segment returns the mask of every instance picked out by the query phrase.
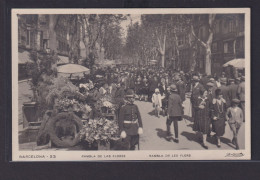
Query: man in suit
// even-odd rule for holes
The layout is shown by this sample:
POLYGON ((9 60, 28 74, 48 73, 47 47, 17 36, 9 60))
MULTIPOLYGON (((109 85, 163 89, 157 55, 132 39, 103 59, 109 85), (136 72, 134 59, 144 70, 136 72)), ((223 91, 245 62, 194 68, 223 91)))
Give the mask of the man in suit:
POLYGON ((174 84, 173 83, 170 87, 171 94, 170 95, 168 101, 167 118, 166 124, 167 128, 167 133, 168 137, 171 136, 170 127, 172 122, 173 122, 175 138, 174 141, 177 143, 179 143, 178 134, 178 121, 181 121, 182 119, 183 111, 182 100, 180 96, 177 91, 178 91, 176 85, 174 84))
POLYGON ((227 85, 227 78, 223 77, 225 78, 221 78, 220 81, 221 86, 218 88, 221 89, 222 94, 224 99, 226 100, 226 104, 227 108, 231 106, 231 102, 229 98, 229 89, 227 85))
POLYGON ((143 126, 141 116, 137 105, 134 104, 135 97, 134 96, 134 92, 132 89, 128 89, 126 93, 125 99, 126 103, 125 105, 121 107, 118 120, 119 128, 121 132, 121 138, 123 138, 123 141, 127 142, 128 146, 128 150, 135 150, 135 145, 139 144, 139 137, 143 132, 143 126))
POLYGON ((216 88, 213 83, 209 82, 207 84, 208 93, 208 97, 206 98, 208 98, 210 103, 212 103, 213 99, 214 97, 215 99, 215 92, 216 88))
POLYGON ((200 95, 200 92, 204 91, 204 88, 202 84, 200 84, 199 79, 200 78, 196 75, 194 75, 193 78, 193 86, 192 88, 190 100, 192 108, 192 116, 195 120, 197 118, 193 117, 195 116, 195 111, 194 106, 196 102, 196 101, 200 95))
POLYGON ((229 100, 231 103, 233 99, 237 99, 238 98, 237 95, 238 84, 235 84, 235 80, 234 79, 230 79, 229 81, 230 85, 228 86, 229 90, 228 94, 229 98, 229 100))
POLYGON ((244 115, 244 122, 245 120, 245 78, 243 75, 241 78, 241 81, 239 85, 238 86, 237 93, 240 100, 240 105, 244 115))
POLYGON ((180 96, 183 102, 185 101, 185 94, 186 88, 185 84, 182 80, 180 76, 176 76, 176 82, 177 80, 176 84, 178 92, 178 93, 180 96))

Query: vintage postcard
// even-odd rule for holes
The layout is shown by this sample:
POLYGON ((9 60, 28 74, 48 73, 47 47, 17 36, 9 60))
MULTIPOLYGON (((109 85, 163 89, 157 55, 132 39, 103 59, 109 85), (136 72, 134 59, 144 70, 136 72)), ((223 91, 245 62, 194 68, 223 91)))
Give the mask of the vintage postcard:
POLYGON ((12 9, 12 161, 110 161, 153 160, 251 160, 250 60, 250 8, 177 8, 175 9, 12 9))

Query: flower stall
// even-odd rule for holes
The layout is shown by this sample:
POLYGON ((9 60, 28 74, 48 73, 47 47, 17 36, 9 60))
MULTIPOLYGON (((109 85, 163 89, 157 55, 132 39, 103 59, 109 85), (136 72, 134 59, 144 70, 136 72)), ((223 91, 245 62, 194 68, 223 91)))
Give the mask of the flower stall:
POLYGON ((95 100, 93 90, 95 86, 92 81, 80 84, 78 87, 64 77, 59 77, 57 78, 53 78, 49 84, 48 88, 45 87, 40 90, 40 94, 45 97, 45 101, 40 104, 45 105, 44 111, 48 110, 49 114, 44 116, 43 122, 40 129, 37 140, 37 145, 43 145, 50 141, 54 147, 71 147, 80 144, 80 142, 87 142, 91 146, 96 146, 97 144, 98 149, 105 150, 111 148, 106 146, 110 144, 110 140, 114 140, 119 137, 116 113, 117 105, 115 105, 112 97, 104 93, 100 93, 100 98, 96 99, 95 100))

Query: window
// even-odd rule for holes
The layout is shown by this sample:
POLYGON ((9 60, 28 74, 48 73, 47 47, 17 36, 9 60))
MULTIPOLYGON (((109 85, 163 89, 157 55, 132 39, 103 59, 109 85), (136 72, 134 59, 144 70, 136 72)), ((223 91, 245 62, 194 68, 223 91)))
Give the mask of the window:
POLYGON ((232 20, 231 19, 228 23, 228 30, 229 34, 230 32, 234 32, 235 30, 235 22, 232 20))
POLYGON ((220 33, 220 26, 221 22, 219 21, 217 21, 215 28, 215 32, 216 34, 220 33))
POLYGON ((27 30, 27 36, 26 41, 26 45, 29 45, 30 43, 30 32, 31 31, 27 30))
POLYGON ((227 41, 229 42, 225 42, 224 45, 224 53, 232 53, 234 51, 233 47, 234 49, 233 41, 227 41))

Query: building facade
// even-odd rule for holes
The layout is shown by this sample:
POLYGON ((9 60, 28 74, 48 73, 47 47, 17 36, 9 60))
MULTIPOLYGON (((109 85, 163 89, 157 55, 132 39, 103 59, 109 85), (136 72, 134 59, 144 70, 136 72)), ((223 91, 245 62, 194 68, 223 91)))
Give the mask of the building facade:
MULTIPOLYGON (((221 15, 216 15, 213 27, 213 38, 211 46, 211 70, 212 74, 220 74, 223 70, 223 64, 233 59, 238 58, 245 58, 244 25, 244 14, 223 14, 221 15)), ((195 62, 195 70, 201 73, 205 73, 206 51, 204 47, 197 42, 193 35, 188 31, 182 32, 177 35, 177 43, 172 43, 168 43, 168 47, 166 50, 166 59, 168 66, 170 66, 174 69, 180 69, 186 72, 190 71, 195 62), (178 47, 176 48, 176 44, 178 47), (179 51, 178 53, 176 49, 179 51)), ((209 27, 208 23, 209 21, 209 17, 206 13, 205 15, 194 15, 193 18, 194 23, 193 25, 195 34, 198 38, 204 42, 206 42, 209 36, 209 27)))
MULTIPOLYGON (((70 42, 69 39, 70 38, 69 33, 69 26, 67 17, 62 15, 20 15, 18 18, 18 37, 19 41, 18 48, 19 46, 19 52, 35 50, 39 52, 43 52, 47 53, 54 52, 59 56, 60 60, 58 63, 59 64, 69 63, 70 42)), ((79 54, 78 52, 78 56, 75 58, 78 58, 79 54)), ((79 32, 78 33, 79 36, 79 32)))

